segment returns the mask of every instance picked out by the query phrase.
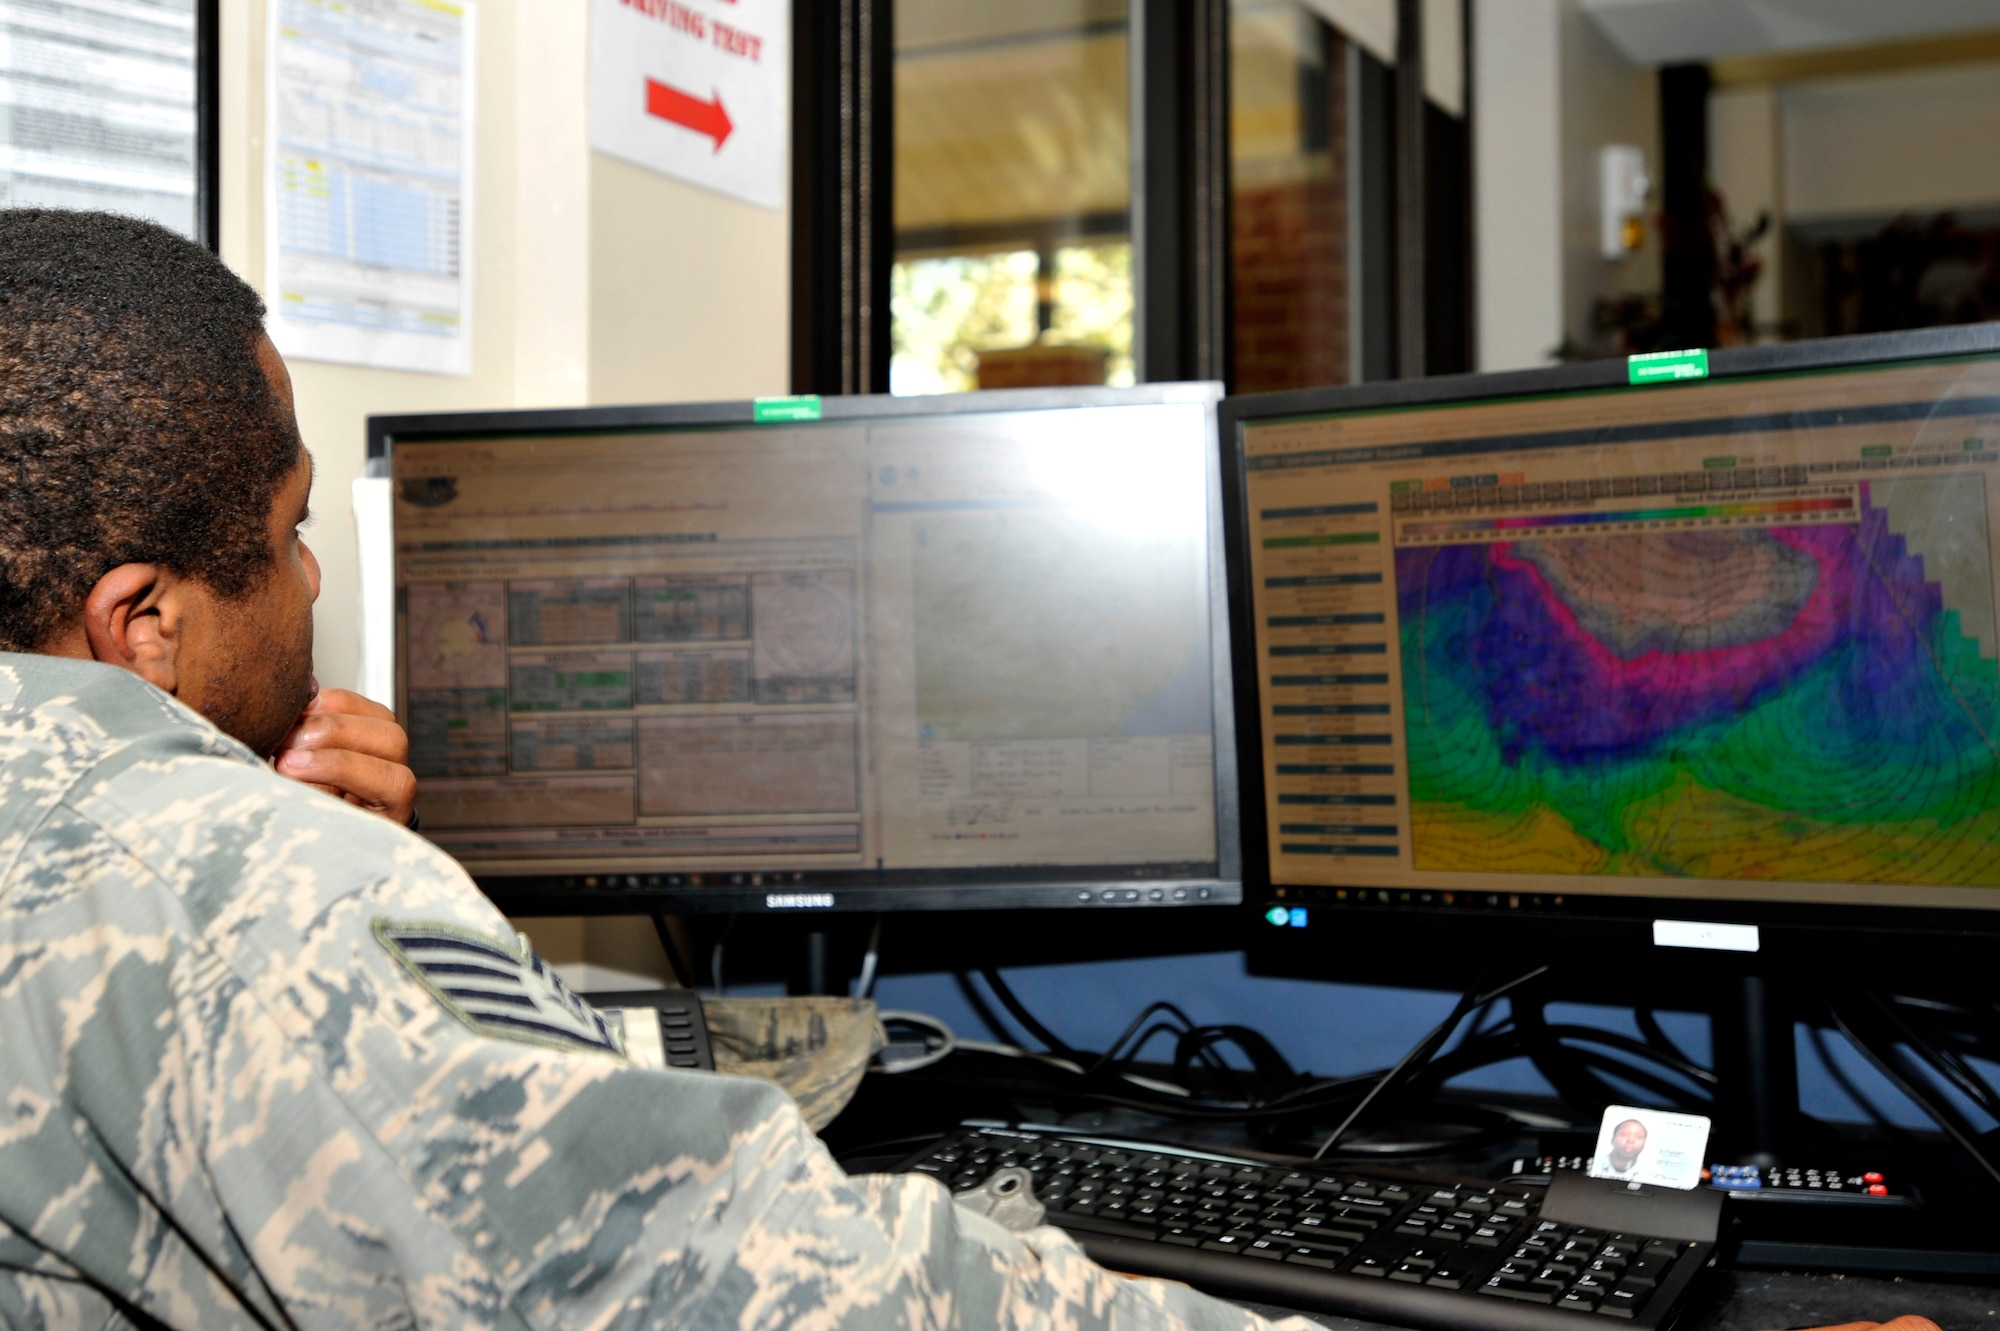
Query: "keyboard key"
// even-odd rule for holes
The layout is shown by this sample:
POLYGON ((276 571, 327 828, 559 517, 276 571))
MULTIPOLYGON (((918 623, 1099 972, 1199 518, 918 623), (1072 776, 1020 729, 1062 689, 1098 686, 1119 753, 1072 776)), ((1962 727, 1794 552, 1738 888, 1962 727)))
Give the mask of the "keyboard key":
POLYGON ((1429 1286, 1456 1290, 1464 1287, 1467 1276, 1463 1269, 1451 1267, 1439 1267, 1431 1272, 1426 1282, 1429 1286))
POLYGON ((1377 1258, 1369 1257, 1355 1263, 1350 1273, 1359 1276, 1386 1277, 1390 1268, 1386 1263, 1377 1258))
POLYGON ((1389 1272, 1389 1279, 1396 1281, 1421 1284, 1429 1277, 1429 1268, 1414 1266, 1405 1263, 1400 1264, 1389 1272))
POLYGON ((1051 1212, 1050 1222, 1062 1227, 1110 1236, 1143 1239, 1163 1237, 1154 1225, 1098 1215, 1081 1215, 1071 1212, 1051 1212))
POLYGON ((1621 1286, 1610 1291, 1601 1302, 1600 1310, 1618 1315, 1617 1310, 1622 1309, 1624 1317, 1633 1317, 1644 1304, 1650 1292, 1646 1290, 1632 1289, 1621 1286))
POLYGON ((1350 1254, 1352 1249, 1344 1246, 1317 1244, 1290 1244, 1290 1253, 1291 1257, 1303 1257, 1308 1256, 1330 1262, 1350 1254))
POLYGON ((1535 1288, 1503 1284, 1496 1278, 1480 1286, 1479 1293, 1544 1305, 1553 1305, 1556 1296, 1553 1292, 1535 1288))
POLYGON ((1591 1312, 1595 1311, 1598 1305, 1598 1300, 1586 1294, 1570 1291, 1557 1299, 1556 1306, 1576 1311, 1591 1312))

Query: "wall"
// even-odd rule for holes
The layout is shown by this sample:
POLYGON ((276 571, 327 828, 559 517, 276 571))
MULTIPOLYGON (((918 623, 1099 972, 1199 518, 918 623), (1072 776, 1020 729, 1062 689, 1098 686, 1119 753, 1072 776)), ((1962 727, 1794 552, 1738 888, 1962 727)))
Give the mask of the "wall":
POLYGON ((1784 194, 1787 217, 1793 221, 1890 216, 1906 211, 1923 212, 2000 206, 2000 115, 2000 64, 1983 64, 1796 84, 1781 89, 1784 194))
POLYGON ((1474 155, 1479 369, 1491 371, 1547 364, 1563 339, 1590 341, 1592 306, 1606 295, 1659 290, 1659 244, 1651 234, 1641 251, 1621 261, 1606 261, 1599 252, 1599 148, 1610 143, 1641 145, 1656 177, 1659 167, 1657 74, 1627 61, 1573 0, 1474 0, 1474 155))
POLYGON ((1758 250, 1766 265, 1753 294, 1753 318, 1760 331, 1775 330, 1782 320, 1783 246, 1777 242, 1787 210, 1783 186, 1780 99, 1770 86, 1720 89, 1711 94, 1709 117, 1710 179, 1723 200, 1733 227, 1740 229, 1752 224, 1761 212, 1772 216, 1772 230, 1758 250))
POLYGON ((1482 372, 1523 368, 1544 363, 1563 335, 1561 80, 1551 75, 1559 68, 1562 0, 1474 0, 1474 227, 1477 327, 1475 364, 1482 372))
POLYGON ((1627 293, 1657 293, 1661 287, 1660 252, 1656 229, 1649 226, 1647 240, 1638 252, 1616 262, 1602 257, 1599 151, 1605 144, 1622 143, 1640 145, 1656 183, 1650 210, 1658 210, 1658 181, 1661 169, 1658 82, 1655 70, 1630 64, 1574 0, 1562 4, 1561 65, 1563 296, 1565 330, 1578 344, 1592 341, 1592 310, 1599 299, 1627 293))
MULTIPOLYGON (((327 686, 352 686, 358 664, 358 586, 350 486, 364 466, 366 417, 370 414, 739 397, 786 392, 788 375, 789 249, 787 214, 743 204, 589 153, 586 121, 587 33, 583 0, 478 0, 475 190, 473 208, 473 372, 464 378, 363 369, 298 360, 291 363, 301 429, 317 467, 308 540, 323 566, 322 594, 316 610, 316 671, 327 686)), ((233 0, 222 6, 222 258, 261 290, 264 286, 264 60, 268 0, 233 0)), ((644 923, 572 920, 527 921, 542 951, 583 987, 612 987, 660 973, 661 951, 644 923)))
POLYGON ((784 394, 789 390, 789 222, 786 213, 756 208, 599 154, 589 161, 589 400, 594 403, 705 400, 784 394))

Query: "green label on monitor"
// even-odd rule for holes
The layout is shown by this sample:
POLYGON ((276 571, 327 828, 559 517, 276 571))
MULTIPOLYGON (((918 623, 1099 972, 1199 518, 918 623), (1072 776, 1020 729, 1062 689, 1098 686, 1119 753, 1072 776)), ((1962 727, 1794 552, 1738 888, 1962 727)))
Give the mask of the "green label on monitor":
POLYGON ((758 398, 753 401, 753 419, 756 423, 815 421, 822 419, 823 413, 822 399, 818 394, 793 396, 758 398))
POLYGON ((1628 357, 1628 382, 1634 386, 1669 381, 1704 379, 1708 377, 1708 352, 1704 349, 1638 354, 1628 357))
POLYGON ((1893 445, 1872 445, 1861 448, 1861 457, 1866 458, 1887 458, 1893 456, 1893 445))

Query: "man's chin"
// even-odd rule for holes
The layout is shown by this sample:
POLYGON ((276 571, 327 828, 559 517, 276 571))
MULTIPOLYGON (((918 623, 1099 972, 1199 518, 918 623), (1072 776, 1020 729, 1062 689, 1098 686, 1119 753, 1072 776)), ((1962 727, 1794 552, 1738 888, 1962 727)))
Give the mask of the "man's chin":
POLYGON ((317 694, 317 688, 308 674, 307 681, 285 689, 280 696, 283 702, 277 702, 253 715, 246 710, 233 710, 222 715, 211 715, 209 719, 226 733, 252 750, 259 758, 269 761, 283 746, 285 741, 298 724, 305 709, 317 694))

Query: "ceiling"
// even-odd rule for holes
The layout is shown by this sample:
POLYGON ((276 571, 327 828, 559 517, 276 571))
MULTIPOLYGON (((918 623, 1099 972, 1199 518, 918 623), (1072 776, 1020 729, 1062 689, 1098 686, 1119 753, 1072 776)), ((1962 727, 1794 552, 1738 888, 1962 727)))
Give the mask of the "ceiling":
POLYGON ((1716 60, 1729 57, 1794 52, 1895 41, 2000 26, 2000 0, 1581 0, 1582 7, 1629 60, 1647 65, 1716 60))

